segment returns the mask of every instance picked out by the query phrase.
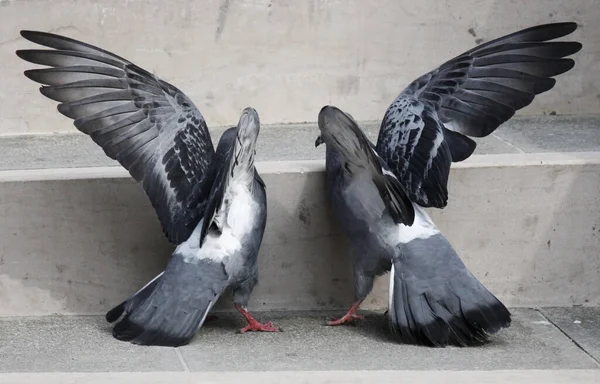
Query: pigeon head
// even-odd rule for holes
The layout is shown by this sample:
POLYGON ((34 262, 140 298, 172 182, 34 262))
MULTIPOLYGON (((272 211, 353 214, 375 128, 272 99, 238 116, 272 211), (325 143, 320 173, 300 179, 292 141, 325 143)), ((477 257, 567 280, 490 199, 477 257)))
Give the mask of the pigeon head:
POLYGON ((315 146, 325 143, 327 146, 331 146, 336 150, 347 156, 352 156, 359 150, 360 142, 357 138, 361 136, 360 129, 351 115, 333 106, 328 105, 322 108, 318 117, 318 123, 321 134, 316 138, 315 146))
POLYGON ((250 170, 254 165, 254 161, 256 150, 256 144, 260 129, 260 123, 258 114, 255 109, 249 107, 244 109, 242 113, 235 131, 236 135, 234 149, 235 162, 239 164, 245 164, 244 168, 250 170))
POLYGON ((249 146, 254 147, 260 130, 260 123, 259 116, 257 112, 254 108, 249 107, 244 109, 239 120, 237 127, 237 137, 240 142, 244 147, 249 146))

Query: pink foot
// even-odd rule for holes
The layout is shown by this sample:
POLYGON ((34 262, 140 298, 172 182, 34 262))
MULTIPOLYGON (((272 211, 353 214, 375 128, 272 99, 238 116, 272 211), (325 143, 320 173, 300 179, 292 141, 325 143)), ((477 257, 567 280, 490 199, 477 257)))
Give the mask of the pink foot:
POLYGON ((244 333, 249 331, 270 332, 280 332, 279 328, 274 326, 271 321, 267 322, 268 323, 263 324, 259 322, 244 308, 236 304, 236 309, 242 314, 248 323, 249 324, 239 330, 239 333, 244 333))
POLYGON ((335 320, 327 321, 327 325, 332 326, 355 323, 353 322, 356 320, 363 320, 364 318, 365 317, 355 314, 348 314, 347 312, 347 314, 340 318, 335 320))
POLYGON ((365 318, 357 314, 356 313, 362 301, 362 300, 353 304, 346 314, 342 317, 338 319, 329 321, 326 324, 330 326, 334 326, 354 323, 355 320, 361 320, 365 318))
POLYGON ((252 322, 251 322, 240 330, 239 333, 244 333, 249 331, 270 332, 279 332, 278 328, 273 326, 272 322, 270 321, 264 324, 262 324, 256 321, 252 322))

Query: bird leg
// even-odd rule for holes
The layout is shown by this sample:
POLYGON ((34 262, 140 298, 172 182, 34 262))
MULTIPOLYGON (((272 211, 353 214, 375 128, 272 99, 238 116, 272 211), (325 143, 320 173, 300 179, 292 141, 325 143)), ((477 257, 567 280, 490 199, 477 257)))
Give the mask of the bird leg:
POLYGON ((236 304, 235 307, 244 317, 249 324, 239 330, 240 334, 249 331, 274 332, 279 332, 279 328, 273 326, 272 322, 270 321, 264 324, 257 321, 246 309, 241 306, 236 304))
POLYGON ((356 320, 361 320, 365 318, 357 314, 358 309, 363 300, 359 300, 353 304, 345 315, 339 319, 328 321, 327 325, 333 326, 352 323, 356 320))

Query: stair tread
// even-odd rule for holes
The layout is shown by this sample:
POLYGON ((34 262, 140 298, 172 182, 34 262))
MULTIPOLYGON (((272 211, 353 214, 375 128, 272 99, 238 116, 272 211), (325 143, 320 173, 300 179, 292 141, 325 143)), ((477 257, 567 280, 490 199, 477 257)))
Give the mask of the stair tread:
MULTIPOLYGON (((430 348, 395 344, 389 340, 383 314, 368 312, 365 320, 355 326, 329 327, 323 325, 324 318, 332 313, 260 312, 256 314, 259 320, 272 320, 284 330, 279 334, 251 333, 241 335, 235 332, 244 324, 240 317, 231 313, 219 313, 217 320, 206 324, 190 345, 181 348, 141 347, 117 341, 111 337, 109 325, 99 316, 0 317, 0 372, 65 372, 190 371, 194 372, 269 371, 310 371, 467 370, 497 370, 598 369, 599 365, 592 355, 598 350, 583 351, 553 323, 551 316, 559 316, 564 321, 569 318, 569 310, 555 311, 549 310, 545 317, 539 310, 515 308, 513 312, 513 325, 492 338, 491 342, 479 348, 430 348)), ((585 324, 590 334, 578 336, 588 338, 598 336, 597 324, 585 324)), ((589 319, 600 318, 600 308, 589 308, 585 314, 589 319)), ((572 316, 584 316, 580 313, 572 316)))
MULTIPOLYGON (((600 116, 520 116, 508 121, 487 138, 475 139, 479 144, 474 154, 540 153, 547 152, 589 152, 600 151, 600 135, 598 131, 600 124, 600 116)), ((99 147, 84 135, 77 132, 72 134, 6 136, 0 137, 0 151, 3 155, 0 164, 0 170, 112 166, 118 166, 117 162, 107 157, 99 147)), ((318 129, 315 123, 271 125, 262 127, 258 142, 257 161, 311 160, 324 158, 324 148, 314 149, 314 142, 318 133, 318 129)), ((372 141, 376 141, 378 132, 379 122, 362 122, 361 126, 372 141)), ((211 133, 213 141, 217 141, 224 128, 212 128, 211 133)))

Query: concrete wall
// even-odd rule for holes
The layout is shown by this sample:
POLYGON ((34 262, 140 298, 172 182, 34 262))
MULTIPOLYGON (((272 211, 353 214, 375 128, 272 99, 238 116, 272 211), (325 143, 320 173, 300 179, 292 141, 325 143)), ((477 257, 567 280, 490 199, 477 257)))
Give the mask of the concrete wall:
POLYGON ((334 103, 349 111, 359 120, 376 120, 381 118, 387 106, 406 84, 416 77, 476 44, 529 26, 552 21, 577 21, 582 28, 572 37, 584 43, 584 50, 576 56, 577 67, 559 79, 556 89, 540 98, 522 113, 596 114, 600 112, 600 6, 593 0, 444 0, 219 0, 100 0, 96 1, 70 0, 0 0, 0 129, 0 133, 17 133, 74 131, 70 121, 55 112, 55 104, 37 93, 37 86, 22 75, 22 70, 33 67, 14 56, 14 50, 33 46, 19 37, 19 29, 34 29, 64 34, 103 47, 127 58, 183 89, 201 109, 211 126, 235 124, 242 108, 251 105, 257 108, 264 123, 315 121, 317 112, 325 103, 334 103))
MULTIPOLYGON (((0 171, 0 315, 34 315, 58 313, 100 313, 117 304, 142 286, 163 268, 172 248, 165 240, 151 207, 140 188, 131 181, 120 168, 0 171)), ((596 153, 536 154, 475 156, 453 168, 450 180, 450 205, 444 210, 431 210, 433 219, 449 238, 469 268, 492 291, 508 304, 514 306, 556 306, 578 304, 600 305, 600 155, 596 153)), ((333 309, 346 307, 352 299, 352 279, 345 240, 332 220, 325 197, 323 164, 319 162, 260 163, 259 168, 268 187, 269 218, 259 260, 261 280, 251 300, 251 309, 333 309)), ((387 304, 387 278, 382 278, 363 307, 379 309, 387 304)), ((231 309, 230 300, 221 300, 219 309, 231 309)))

